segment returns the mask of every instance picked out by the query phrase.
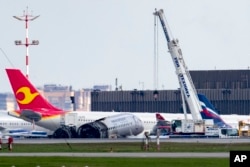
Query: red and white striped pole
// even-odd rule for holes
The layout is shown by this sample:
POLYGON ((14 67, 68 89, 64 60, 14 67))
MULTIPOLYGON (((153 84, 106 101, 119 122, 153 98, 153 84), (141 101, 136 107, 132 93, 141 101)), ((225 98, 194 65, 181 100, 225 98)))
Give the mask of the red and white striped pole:
POLYGON ((25 16, 25 21, 26 27, 25 25, 26 29, 26 44, 25 42, 26 50, 26 76, 28 79, 29 73, 29 64, 28 66, 29 62, 28 64, 29 60, 28 62, 29 54, 29 46, 28 31, 28 10, 25 16))
POLYGON ((21 40, 16 40, 15 43, 17 45, 22 45, 26 46, 26 76, 28 79, 29 73, 29 45, 38 45, 39 43, 39 41, 37 40, 32 40, 32 43, 29 43, 28 32, 28 21, 32 21, 39 17, 39 15, 34 17, 34 16, 28 14, 28 6, 26 12, 24 10, 24 12, 23 16, 17 17, 19 16, 12 16, 16 19, 21 21, 25 21, 26 37, 25 43, 23 45, 21 40))

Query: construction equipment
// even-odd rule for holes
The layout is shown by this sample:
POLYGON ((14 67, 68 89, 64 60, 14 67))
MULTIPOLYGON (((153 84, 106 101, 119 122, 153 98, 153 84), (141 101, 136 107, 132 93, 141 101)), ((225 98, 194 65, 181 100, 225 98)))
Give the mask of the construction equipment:
POLYGON ((242 120, 243 121, 239 121, 238 125, 239 129, 239 136, 248 136, 249 138, 250 134, 250 122, 246 122, 242 120))
MULTIPOLYGON (((187 67, 184 61, 178 39, 174 39, 170 34, 170 30, 168 27, 167 22, 162 9, 158 10, 155 10, 154 15, 159 17, 160 22, 162 26, 167 42, 168 48, 173 62, 175 67, 177 77, 179 82, 181 94, 182 95, 183 107, 184 108, 186 102, 192 116, 192 119, 172 120, 172 131, 174 134, 185 135, 204 135, 208 134, 212 136, 233 136, 238 135, 237 130, 232 128, 232 132, 226 127, 214 127, 214 119, 211 124, 206 121, 202 119, 201 113, 204 112, 208 115, 210 115, 209 110, 206 105, 200 103, 204 103, 204 97, 202 101, 200 100, 194 85, 187 67)), ((185 116, 187 111, 184 111, 185 116)), ((219 114, 214 117, 219 117, 219 114)), ((224 123, 223 121, 223 125, 225 125, 224 123)))
POLYGON ((165 36, 167 40, 168 48, 175 66, 176 72, 179 82, 181 91, 183 94, 192 115, 193 120, 197 121, 198 120, 202 120, 200 112, 202 111, 202 108, 199 101, 196 90, 192 81, 190 74, 182 56, 182 52, 179 43, 178 39, 173 39, 170 35, 169 31, 167 28, 167 22, 164 16, 163 11, 162 9, 159 10, 154 12, 154 15, 158 16, 160 20, 165 36))

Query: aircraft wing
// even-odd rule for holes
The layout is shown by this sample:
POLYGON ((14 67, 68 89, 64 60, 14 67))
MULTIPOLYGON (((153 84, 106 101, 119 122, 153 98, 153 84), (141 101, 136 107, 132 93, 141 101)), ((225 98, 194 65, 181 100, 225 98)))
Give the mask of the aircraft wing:
POLYGON ((37 122, 41 120, 42 119, 42 115, 39 113, 35 112, 32 110, 24 109, 26 110, 22 110, 20 114, 20 118, 24 119, 24 120, 32 122, 33 121, 37 122))

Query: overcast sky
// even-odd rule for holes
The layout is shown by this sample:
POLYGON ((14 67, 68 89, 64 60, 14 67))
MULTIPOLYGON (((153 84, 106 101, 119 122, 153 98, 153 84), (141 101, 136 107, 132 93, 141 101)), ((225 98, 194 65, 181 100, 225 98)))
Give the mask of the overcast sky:
MULTIPOLYGON (((250 65, 250 1, 246 0, 149 0, 34 0, 0 0, 0 19, 1 23, 0 34, 0 92, 11 92, 9 81, 5 72, 5 68, 19 68, 26 74, 25 59, 26 50, 24 46, 14 46, 14 40, 20 40, 25 41, 25 22, 16 20, 11 16, 22 16, 28 5, 29 13, 34 16, 41 15, 37 19, 29 23, 29 40, 40 40, 39 46, 30 46, 29 53, 30 80, 37 86, 48 84, 72 85, 75 90, 82 88, 91 88, 95 85, 108 84, 115 88, 115 78, 118 78, 118 85, 122 85, 124 90, 139 89, 154 89, 154 79, 153 75, 154 61, 154 18, 153 13, 155 8, 163 9, 173 35, 179 39, 185 61, 190 70, 238 69, 248 69, 250 65)), ((179 87, 170 55, 167 51, 166 40, 159 26, 159 84, 158 89, 175 89, 179 87)))

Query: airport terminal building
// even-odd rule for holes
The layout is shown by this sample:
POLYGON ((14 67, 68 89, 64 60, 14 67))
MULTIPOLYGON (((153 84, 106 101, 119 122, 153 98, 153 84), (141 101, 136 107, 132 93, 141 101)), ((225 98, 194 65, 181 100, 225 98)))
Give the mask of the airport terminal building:
MULTIPOLYGON (((250 115, 250 70, 248 69, 246 70, 217 70, 195 71, 190 71, 191 76, 198 93, 205 94, 217 110, 219 114, 229 114, 250 115)), ((94 111, 111 111, 111 110, 123 112, 152 112, 175 113, 183 113, 181 97, 180 90, 138 90, 134 89, 136 90, 126 91, 119 90, 113 91, 103 91, 95 90, 91 92, 91 110, 94 111)))

